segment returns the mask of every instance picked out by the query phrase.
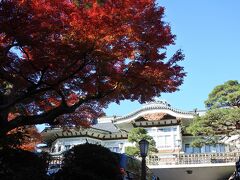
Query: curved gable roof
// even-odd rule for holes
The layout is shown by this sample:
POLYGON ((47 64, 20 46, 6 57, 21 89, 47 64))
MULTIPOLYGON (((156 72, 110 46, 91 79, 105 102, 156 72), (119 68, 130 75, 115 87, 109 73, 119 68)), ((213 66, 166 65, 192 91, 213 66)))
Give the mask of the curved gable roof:
POLYGON ((162 118, 167 117, 165 116, 172 117, 178 119, 191 119, 194 117, 195 113, 191 112, 188 112, 180 110, 173 108, 167 103, 163 101, 156 101, 158 102, 154 102, 148 103, 138 110, 125 116, 120 117, 116 118, 113 120, 114 124, 128 123, 134 121, 135 121, 140 118, 144 118, 147 117, 153 120, 154 120, 154 118, 159 120, 160 117, 163 116, 162 118))

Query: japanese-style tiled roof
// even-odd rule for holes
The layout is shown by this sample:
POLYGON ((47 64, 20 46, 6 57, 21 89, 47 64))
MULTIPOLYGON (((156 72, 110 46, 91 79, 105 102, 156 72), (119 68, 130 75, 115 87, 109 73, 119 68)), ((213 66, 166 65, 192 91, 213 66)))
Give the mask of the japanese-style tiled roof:
MULTIPOLYGON (((130 119, 136 117, 140 118, 137 116, 140 115, 142 113, 147 112, 153 110, 160 110, 158 111, 168 110, 179 116, 184 116, 191 118, 197 113, 191 112, 183 111, 178 109, 172 108, 169 104, 164 101, 154 101, 156 102, 151 102, 146 104, 140 109, 136 111, 125 116, 119 117, 114 119, 113 122, 118 122, 123 120, 130 119)), ((165 115, 161 113, 157 113, 157 115, 146 115, 149 116, 151 118, 158 118, 155 116, 161 116, 165 115)), ((149 112, 148 114, 150 114, 149 112)), ((177 116, 176 118, 178 118, 177 116)))
POLYGON ((93 128, 103 130, 114 133, 119 132, 119 129, 111 122, 107 122, 105 123, 99 123, 92 126, 93 128))
POLYGON ((123 139, 127 139, 127 133, 124 131, 120 131, 112 132, 104 130, 93 128, 82 128, 78 129, 74 128, 71 128, 67 130, 63 130, 62 128, 45 128, 45 130, 41 133, 43 137, 43 141, 48 144, 54 141, 59 138, 79 137, 88 137, 101 140, 123 139))

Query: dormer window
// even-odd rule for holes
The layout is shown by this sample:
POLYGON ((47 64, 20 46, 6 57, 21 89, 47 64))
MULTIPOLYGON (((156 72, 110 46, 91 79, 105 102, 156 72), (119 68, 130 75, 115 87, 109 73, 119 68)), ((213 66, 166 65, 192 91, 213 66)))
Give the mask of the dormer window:
POLYGON ((70 149, 70 145, 65 145, 65 149, 66 151, 70 149))
POLYGON ((56 151, 56 147, 54 145, 51 150, 52 153, 56 151))

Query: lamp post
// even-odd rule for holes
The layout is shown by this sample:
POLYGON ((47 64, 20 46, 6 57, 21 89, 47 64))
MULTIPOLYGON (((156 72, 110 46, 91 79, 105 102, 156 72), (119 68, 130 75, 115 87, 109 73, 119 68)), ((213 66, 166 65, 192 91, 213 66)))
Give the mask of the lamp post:
POLYGON ((139 140, 140 154, 142 158, 141 173, 141 180, 146 180, 146 157, 148 152, 149 142, 147 140, 143 139, 140 141, 139 140))

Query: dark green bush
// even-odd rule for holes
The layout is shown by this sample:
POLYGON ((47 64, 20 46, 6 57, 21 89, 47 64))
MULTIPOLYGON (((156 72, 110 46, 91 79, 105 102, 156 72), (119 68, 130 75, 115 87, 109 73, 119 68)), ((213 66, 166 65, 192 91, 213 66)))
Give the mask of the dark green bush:
POLYGON ((110 150, 99 145, 89 144, 85 144, 76 146, 71 149, 65 154, 64 159, 62 170, 57 173, 55 177, 62 180, 68 179, 71 180, 108 180, 122 180, 121 176, 119 164, 117 157, 110 150))
POLYGON ((38 154, 24 150, 16 149, 5 148, 0 150, 0 179, 3 180, 33 180, 31 179, 38 180, 42 180, 47 178, 46 174, 47 164, 47 156, 43 154, 38 154))

